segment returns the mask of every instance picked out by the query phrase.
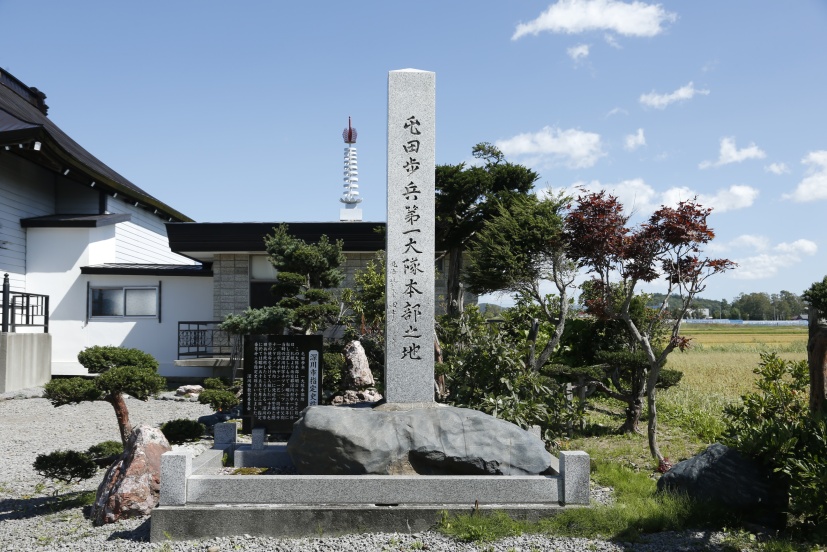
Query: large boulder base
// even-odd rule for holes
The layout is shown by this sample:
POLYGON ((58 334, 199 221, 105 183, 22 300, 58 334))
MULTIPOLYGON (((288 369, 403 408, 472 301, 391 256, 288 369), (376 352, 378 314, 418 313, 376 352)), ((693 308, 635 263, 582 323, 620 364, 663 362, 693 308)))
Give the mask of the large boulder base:
POLYGON ((389 410, 327 406, 310 406, 295 424, 287 449, 298 473, 309 475, 357 475, 368 474, 391 475, 533 475, 551 473, 551 456, 541 440, 515 425, 475 410, 441 406, 401 410, 389 410))
POLYGON ((98 489, 95 501, 92 507, 91 517, 95 526, 110 523, 126 518, 149 515, 159 501, 161 455, 172 448, 160 429, 143 424, 133 429, 123 454, 108 469, 98 489))
POLYGON ((666 491, 683 493, 696 500, 704 502, 715 503, 742 514, 753 521, 771 525, 783 525, 784 516, 780 513, 787 509, 788 495, 786 487, 778 477, 765 467, 723 444, 715 443, 698 455, 678 463, 662 476, 657 483, 658 491, 666 491))

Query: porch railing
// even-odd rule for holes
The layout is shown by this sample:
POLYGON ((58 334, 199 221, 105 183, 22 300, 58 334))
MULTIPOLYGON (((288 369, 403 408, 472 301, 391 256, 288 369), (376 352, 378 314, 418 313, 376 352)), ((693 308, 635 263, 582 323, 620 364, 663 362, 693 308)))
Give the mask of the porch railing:
POLYGON ((9 274, 5 273, 3 281, 2 294, 2 303, 0 307, 2 311, 2 333, 16 332, 18 327, 42 327, 45 334, 49 331, 49 296, 45 295, 19 292, 11 292, 10 287, 9 274))
POLYGON ((220 321, 178 321, 178 359, 197 358, 210 358, 219 357, 238 358, 240 350, 240 338, 218 328, 220 321))

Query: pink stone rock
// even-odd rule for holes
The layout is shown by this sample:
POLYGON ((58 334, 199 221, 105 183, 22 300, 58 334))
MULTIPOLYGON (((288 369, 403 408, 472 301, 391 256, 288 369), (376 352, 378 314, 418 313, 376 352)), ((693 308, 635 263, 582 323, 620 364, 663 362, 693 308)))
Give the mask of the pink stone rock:
POLYGON ((159 429, 144 424, 133 429, 123 455, 109 467, 98 489, 91 515, 94 525, 98 526, 127 518, 148 515, 159 502, 161 454, 172 450, 167 440, 159 429))
POLYGON ((379 401, 384 397, 374 388, 369 388, 357 391, 353 390, 346 390, 343 395, 335 396, 331 401, 333 405, 354 404, 364 402, 375 402, 379 401))

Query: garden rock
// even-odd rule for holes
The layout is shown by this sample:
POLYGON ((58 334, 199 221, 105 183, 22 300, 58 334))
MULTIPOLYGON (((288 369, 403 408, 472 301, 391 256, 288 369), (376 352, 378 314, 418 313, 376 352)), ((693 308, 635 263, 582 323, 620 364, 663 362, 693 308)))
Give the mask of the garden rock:
POLYGON ((94 525, 102 525, 126 518, 149 515, 159 500, 161 455, 166 452, 172 450, 170 445, 160 430, 144 424, 134 428, 123 453, 108 469, 98 490, 91 514, 94 525))
POLYGON ((346 369, 343 378, 343 387, 347 389, 359 389, 374 386, 375 382, 371 371, 365 351, 362 345, 357 339, 347 344, 344 349, 344 354, 346 361, 346 369))
POLYGON ((177 388, 176 393, 177 396, 198 395, 205 389, 200 385, 184 385, 177 388))
POLYGON ((210 428, 214 427, 217 423, 223 423, 233 419, 238 419, 242 417, 241 405, 238 405, 226 411, 216 412, 212 414, 201 416, 196 420, 205 425, 205 427, 210 428))
POLYGON ((541 440, 515 425, 474 410, 443 406, 403 410, 385 410, 328 406, 313 406, 306 408, 295 425, 286 448, 299 474, 315 475, 359 475, 364 474, 397 475, 533 475, 551 472, 551 456, 541 440))
POLYGON ((703 452, 691 458, 678 463, 660 478, 657 485, 658 491, 681 492, 696 500, 721 504, 729 509, 744 513, 753 521, 775 526, 784 524, 782 512, 786 510, 788 502, 788 495, 785 485, 769 470, 757 462, 745 457, 736 450, 717 443, 710 446, 703 452))
POLYGON ((374 388, 367 389, 355 391, 356 390, 347 390, 341 395, 336 396, 332 400, 332 405, 350 405, 367 402, 374 403, 382 400, 383 396, 374 388))

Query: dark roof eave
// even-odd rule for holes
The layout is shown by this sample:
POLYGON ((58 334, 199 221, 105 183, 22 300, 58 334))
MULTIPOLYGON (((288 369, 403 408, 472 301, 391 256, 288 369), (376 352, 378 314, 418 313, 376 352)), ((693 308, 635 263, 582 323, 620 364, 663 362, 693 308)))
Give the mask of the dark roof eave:
MULTIPOLYGON (((279 226, 280 222, 252 222, 250 223, 167 223, 167 234, 171 250, 177 253, 185 252, 190 256, 194 256, 198 253, 265 252, 264 236, 271 233, 274 227, 279 226)), ((386 222, 292 222, 287 224, 292 235, 309 242, 316 242, 323 233, 332 241, 342 240, 344 252, 374 252, 385 248, 385 236, 374 231, 375 227, 385 227, 386 222)))
POLYGON ((137 265, 133 266, 117 265, 113 266, 103 265, 91 265, 81 267, 81 274, 96 275, 131 275, 136 276, 140 275, 151 276, 174 276, 197 277, 212 277, 214 272, 210 269, 203 266, 178 265, 137 265))
POLYGON ((88 228, 101 227, 116 224, 122 222, 127 222, 131 220, 131 214, 127 214, 81 215, 52 215, 20 219, 20 225, 24 228, 88 228))
POLYGON ((90 168, 66 151, 48 132, 44 131, 43 147, 47 146, 66 164, 68 169, 77 171, 88 176, 90 180, 96 182, 96 187, 101 185, 109 188, 118 193, 150 206, 178 222, 195 222, 191 218, 161 202, 155 198, 144 193, 140 193, 90 168))

